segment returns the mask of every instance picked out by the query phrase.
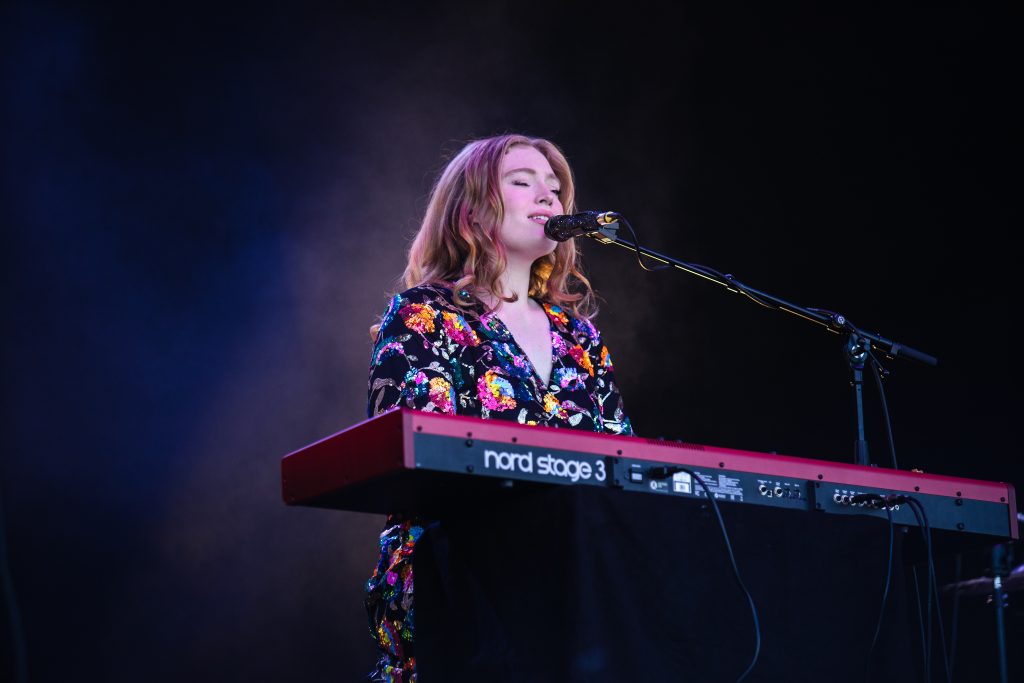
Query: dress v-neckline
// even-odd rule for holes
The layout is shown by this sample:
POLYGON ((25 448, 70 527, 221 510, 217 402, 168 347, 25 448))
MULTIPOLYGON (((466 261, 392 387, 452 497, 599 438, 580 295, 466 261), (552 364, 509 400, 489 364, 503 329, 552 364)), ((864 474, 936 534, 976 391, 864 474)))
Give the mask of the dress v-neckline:
POLYGON ((522 354, 524 358, 529 365, 536 389, 536 395, 539 401, 542 396, 548 392, 548 386, 553 376, 555 367, 555 349, 552 343, 552 335, 555 331, 552 320, 542 302, 536 301, 540 306, 548 325, 547 340, 549 357, 551 361, 551 370, 546 381, 541 377, 533 360, 525 349, 518 341, 506 323, 499 316, 496 311, 491 314, 500 325, 510 341, 522 354))

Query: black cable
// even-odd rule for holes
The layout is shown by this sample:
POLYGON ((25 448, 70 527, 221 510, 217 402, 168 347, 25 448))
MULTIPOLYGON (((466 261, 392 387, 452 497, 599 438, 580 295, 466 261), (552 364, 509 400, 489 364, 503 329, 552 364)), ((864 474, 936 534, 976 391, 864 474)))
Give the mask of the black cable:
POLYGON ((929 552, 928 557, 932 589, 934 595, 936 608, 936 617, 939 630, 940 642, 947 683, 951 683, 952 675, 949 657, 946 642, 944 621, 941 610, 941 598, 935 564, 931 530, 924 506, 918 499, 908 496, 908 501, 919 508, 923 519, 928 539, 929 552))
POLYGON ((649 267, 644 264, 640 250, 639 240, 634 230, 629 222, 624 218, 619 216, 617 220, 626 226, 633 238, 633 245, 637 258, 638 262, 642 269, 652 272, 661 270, 670 267, 670 264, 665 264, 655 267, 649 267))
MULTIPOLYGON (((957 650, 960 591, 956 589, 953 593, 953 608, 951 620, 950 653, 950 670, 955 673, 955 666, 957 650)), ((962 578, 962 563, 963 557, 962 553, 957 553, 955 557, 955 568, 954 585, 958 585, 962 578)))
POLYGON ((741 675, 736 679, 738 683, 744 680, 753 669, 759 657, 761 646, 761 637, 758 614, 752 596, 742 580, 732 547, 721 513, 712 493, 707 485, 697 473, 689 469, 681 467, 672 467, 672 469, 688 473, 694 481, 700 484, 712 506, 718 521, 726 547, 736 581, 747 598, 751 610, 755 633, 755 651, 747 667, 741 675))
POLYGON ((949 669, 944 630, 944 623, 942 618, 940 597, 938 589, 937 575, 935 570, 930 525, 923 506, 916 498, 906 497, 913 510, 920 510, 919 523, 923 522, 923 527, 927 540, 928 553, 927 557, 929 573, 929 587, 930 592, 929 600, 934 599, 936 620, 938 625, 940 643, 942 650, 942 660, 945 667, 947 682, 951 678, 949 669))
MULTIPOLYGON (((932 603, 933 595, 931 589, 931 572, 929 567, 928 577, 928 581, 926 585, 927 605, 926 614, 926 644, 925 653, 927 665, 926 668, 927 676, 926 680, 931 681, 930 671, 930 667, 932 660, 933 632, 932 603)), ((921 517, 916 507, 909 502, 909 498, 902 497, 910 506, 911 510, 915 516, 918 526, 924 536, 926 551, 926 558, 931 556, 930 534, 926 532, 925 521, 921 517)), ((915 580, 916 590, 920 590, 918 588, 915 580)), ((920 596, 918 593, 918 599, 920 604, 920 596)))
POLYGON ((930 659, 928 655, 929 647, 925 634, 925 623, 921 608, 921 599, 917 567, 912 567, 912 574, 914 582, 914 589, 917 606, 919 629, 920 627, 920 635, 925 673, 925 679, 926 683, 931 683, 930 664, 930 659))
POLYGON ((888 439, 893 469, 898 469, 891 418, 887 403, 886 396, 883 384, 883 377, 888 375, 888 371, 886 371, 869 348, 868 353, 875 371, 874 374, 878 389, 881 401, 883 414, 885 418, 886 431, 888 439))
POLYGON ((952 679, 946 647, 937 578, 935 569, 930 525, 923 504, 913 496, 901 496, 910 506, 925 538, 929 574, 928 593, 928 639, 928 649, 929 663, 931 658, 931 630, 932 626, 931 611, 932 598, 935 597, 935 612, 938 625, 942 655, 942 660, 944 665, 947 683, 952 679))
MULTIPOLYGON (((894 522, 891 508, 887 505, 883 505, 888 517, 889 529, 889 546, 887 568, 887 572, 881 606, 875 632, 867 654, 865 668, 865 681, 870 680, 870 669, 873 652, 878 640, 884 619, 892 578, 894 551, 894 522)), ((884 498, 879 495, 873 498, 873 500, 879 500, 884 502, 884 498)))

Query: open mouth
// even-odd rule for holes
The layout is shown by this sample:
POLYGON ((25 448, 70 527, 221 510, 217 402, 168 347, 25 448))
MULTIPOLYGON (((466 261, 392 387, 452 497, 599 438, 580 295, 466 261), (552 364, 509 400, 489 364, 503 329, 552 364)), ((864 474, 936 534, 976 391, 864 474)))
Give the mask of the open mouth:
POLYGON ((535 214, 528 216, 528 219, 541 225, 545 225, 550 218, 550 216, 545 214, 535 214))

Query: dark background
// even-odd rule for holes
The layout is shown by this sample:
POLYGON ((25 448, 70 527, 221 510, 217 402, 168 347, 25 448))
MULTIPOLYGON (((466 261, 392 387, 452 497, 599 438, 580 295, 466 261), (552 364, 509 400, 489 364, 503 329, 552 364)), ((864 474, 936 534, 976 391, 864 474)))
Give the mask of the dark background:
MULTIPOLYGON (((362 9, 75 6, 14 1, 1 9, 5 430, 0 470, 8 554, 33 680, 358 680, 374 659, 361 608, 361 586, 373 564, 380 516, 284 507, 278 490, 281 455, 363 419, 370 325, 387 304, 435 175, 467 139, 513 130, 551 138, 563 147, 577 175, 580 208, 621 211, 652 249, 733 273, 748 284, 803 305, 840 310, 857 324, 939 357, 937 369, 892 360, 887 388, 901 468, 1024 484, 1016 435, 1021 412, 1015 281, 1019 143, 1019 23, 1007 4, 955 3, 828 7, 810 3, 685 3, 670 13, 634 2, 610 12, 507 3, 392 4, 362 9)), ((838 337, 678 272, 644 273, 624 249, 583 244, 588 271, 605 304, 599 317, 635 427, 642 435, 839 461, 852 459, 854 405, 838 337)), ((972 603, 961 610, 958 670, 990 671, 993 634, 990 608, 972 603)), ((888 463, 877 392, 869 385, 866 398, 873 460, 888 463)), ((986 570, 983 549, 964 558, 964 577, 986 570)))

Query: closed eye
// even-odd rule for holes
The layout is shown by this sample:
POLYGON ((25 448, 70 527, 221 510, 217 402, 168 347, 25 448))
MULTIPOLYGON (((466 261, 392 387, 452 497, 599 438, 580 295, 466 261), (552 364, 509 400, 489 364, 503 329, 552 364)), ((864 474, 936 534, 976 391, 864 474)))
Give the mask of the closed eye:
MULTIPOLYGON (((524 180, 518 179, 512 179, 511 184, 515 186, 528 187, 530 186, 530 182, 524 180)), ((561 196, 562 192, 561 188, 549 188, 550 192, 551 192, 557 196, 561 196)))

